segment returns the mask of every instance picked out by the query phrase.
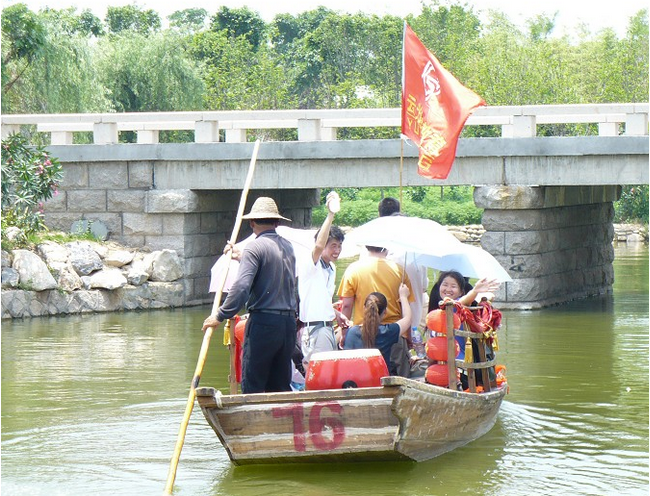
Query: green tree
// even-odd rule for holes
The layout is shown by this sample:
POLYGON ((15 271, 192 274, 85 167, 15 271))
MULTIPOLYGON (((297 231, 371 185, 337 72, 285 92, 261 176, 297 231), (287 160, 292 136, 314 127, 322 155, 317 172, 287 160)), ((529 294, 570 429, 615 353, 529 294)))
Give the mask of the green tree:
POLYGON ((152 9, 144 10, 134 4, 120 7, 108 7, 105 19, 109 32, 115 34, 125 31, 132 31, 144 35, 159 31, 161 24, 161 20, 159 14, 152 9))
POLYGON ((196 59, 201 61, 206 85, 206 107, 215 110, 268 109, 286 108, 290 106, 286 85, 286 77, 282 66, 278 64, 275 55, 266 47, 261 45, 257 51, 245 36, 240 36, 233 39, 224 30, 216 32, 212 31, 199 33, 192 39, 191 52, 196 59))
POLYGON ((276 40, 294 74, 292 90, 302 108, 343 108, 371 106, 377 95, 393 97, 399 87, 394 74, 387 78, 387 73, 400 59, 401 22, 389 21, 383 23, 375 16, 340 14, 321 9, 297 18, 292 26, 289 18, 276 19, 276 26, 282 28, 283 35, 276 34, 276 40), (387 40, 397 41, 394 46, 387 46, 387 40), (295 33, 303 33, 304 37, 296 37, 295 33), (304 30, 310 25, 309 31, 304 30))
POLYGON ((211 24, 210 29, 215 32, 224 31, 231 40, 244 36, 251 45, 253 50, 257 50, 266 40, 267 36, 266 32, 267 28, 266 24, 259 14, 246 7, 233 9, 223 6, 219 10, 211 19, 211 24))
POLYGON ((465 81, 470 73, 466 62, 476 50, 479 41, 481 24, 480 20, 470 7, 457 4, 446 6, 432 1, 430 5, 423 5, 421 14, 417 16, 408 16, 407 20, 425 46, 435 55, 445 68, 451 72, 461 81, 465 81))
POLYGON ((169 23, 171 28, 176 29, 183 33, 191 34, 203 30, 205 27, 206 19, 208 14, 206 10, 201 8, 190 8, 177 11, 168 16, 169 23))
POLYGON ((99 112, 110 110, 110 105, 106 95, 106 91, 99 81, 93 50, 88 37, 78 23, 81 17, 76 15, 74 9, 65 9, 61 11, 46 9, 35 16, 42 29, 42 40, 38 50, 32 55, 29 68, 15 84, 12 91, 2 96, 2 112, 25 113, 99 112))
POLYGON ((527 23, 529 30, 529 36, 532 41, 540 41, 547 40, 555 27, 555 21, 559 12, 555 12, 552 18, 551 18, 546 15, 538 15, 528 20, 527 23))
POLYGON ((48 26, 70 35, 80 34, 84 37, 93 36, 98 37, 104 34, 102 21, 97 17, 87 8, 78 15, 76 7, 71 7, 59 10, 47 8, 40 11, 39 15, 48 26))
POLYGON ((639 102, 648 101, 649 77, 650 73, 648 52, 649 42, 649 32, 648 9, 642 9, 630 19, 626 36, 622 41, 622 49, 619 55, 622 75, 621 80, 621 86, 626 101, 639 102))
POLYGON ((271 28, 271 40, 276 51, 282 54, 290 54, 295 51, 296 47, 307 34, 317 28, 324 19, 334 13, 331 9, 321 6, 316 9, 303 12, 295 16, 290 14, 279 14, 274 18, 271 28))
POLYGON ((101 36, 105 34, 104 28, 101 20, 92 13, 89 9, 84 9, 80 15, 78 21, 77 30, 83 34, 88 35, 92 35, 96 37, 101 36))
POLYGON ((103 84, 109 91, 113 107, 120 112, 153 111, 201 110, 204 85, 196 64, 187 53, 184 38, 176 33, 170 32, 147 35, 131 32, 126 32, 120 35, 101 39, 97 46, 98 64, 103 84))
POLYGON ((42 50, 45 43, 46 32, 43 24, 37 15, 30 11, 25 4, 20 3, 3 9, 1 22, 2 30, 2 87, 3 99, 36 58, 42 50))
POLYGON ((615 203, 616 211, 615 220, 618 222, 641 222, 647 225, 649 220, 649 186, 646 184, 642 185, 624 186, 620 200, 615 203))

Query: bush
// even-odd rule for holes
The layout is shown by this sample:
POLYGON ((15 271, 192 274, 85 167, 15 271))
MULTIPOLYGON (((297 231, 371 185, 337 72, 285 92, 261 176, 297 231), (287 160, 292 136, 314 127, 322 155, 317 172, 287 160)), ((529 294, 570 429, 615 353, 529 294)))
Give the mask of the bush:
POLYGON ((619 201, 615 202, 615 218, 616 222, 639 222, 644 224, 648 224, 649 218, 649 189, 648 185, 636 185, 632 186, 627 186, 623 187, 621 197, 619 201))
MULTIPOLYGON (((433 220, 444 225, 458 225, 481 224, 482 210, 475 206, 473 200, 473 186, 460 186, 444 187, 444 196, 439 186, 403 187, 402 202, 402 211, 405 215, 418 217, 433 220)), ((342 199, 341 210, 336 216, 335 225, 356 227, 377 217, 378 213, 377 208, 379 201, 384 197, 390 196, 399 199, 399 188, 348 188, 337 190, 342 199)), ((326 194, 331 190, 325 188, 321 193, 321 205, 312 210, 312 227, 321 226, 326 214, 324 203, 326 194)))
POLYGON ((62 168, 57 159, 50 156, 43 147, 29 145, 27 140, 22 134, 14 134, 2 141, 1 190, 2 228, 3 234, 7 227, 16 226, 28 235, 45 229, 43 218, 43 202, 56 194, 58 185, 62 178, 62 168))

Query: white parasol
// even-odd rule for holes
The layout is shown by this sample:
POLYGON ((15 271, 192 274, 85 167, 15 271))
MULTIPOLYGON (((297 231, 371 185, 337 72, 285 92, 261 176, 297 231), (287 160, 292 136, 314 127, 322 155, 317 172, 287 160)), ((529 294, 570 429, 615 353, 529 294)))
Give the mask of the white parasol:
POLYGON ((377 218, 352 230, 346 237, 346 241, 362 245, 382 247, 392 252, 394 261, 400 256, 405 262, 441 270, 456 270, 466 277, 495 279, 500 282, 506 282, 512 280, 506 271, 490 253, 479 247, 463 244, 443 226, 432 220, 403 216, 390 216, 377 218))

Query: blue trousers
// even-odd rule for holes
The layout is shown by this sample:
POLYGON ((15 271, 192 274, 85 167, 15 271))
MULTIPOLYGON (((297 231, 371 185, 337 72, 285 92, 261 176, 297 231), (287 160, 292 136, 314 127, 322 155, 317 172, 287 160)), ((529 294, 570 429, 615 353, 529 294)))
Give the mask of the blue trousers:
POLYGON ((266 313, 262 311, 251 313, 246 325, 242 366, 242 393, 247 394, 251 393, 291 391, 290 383, 292 375, 292 356, 296 343, 296 321, 294 316, 266 313))

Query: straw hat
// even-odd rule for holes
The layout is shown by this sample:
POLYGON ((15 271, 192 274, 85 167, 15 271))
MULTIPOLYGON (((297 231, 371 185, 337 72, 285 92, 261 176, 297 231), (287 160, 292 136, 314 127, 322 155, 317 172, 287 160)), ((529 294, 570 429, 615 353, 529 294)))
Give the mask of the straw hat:
POLYGON ((255 200, 249 213, 243 216, 242 219, 250 219, 254 220, 263 219, 282 219, 291 222, 291 220, 280 215, 276 204, 272 198, 266 197, 260 197, 255 200))

